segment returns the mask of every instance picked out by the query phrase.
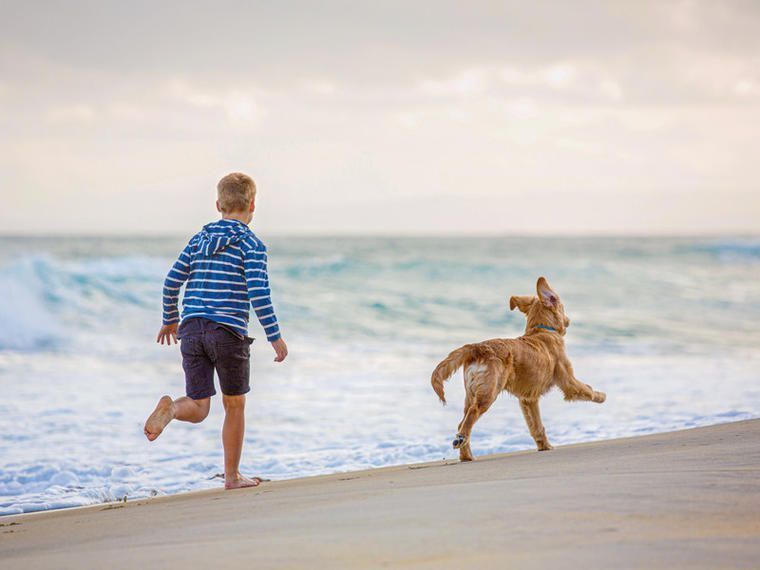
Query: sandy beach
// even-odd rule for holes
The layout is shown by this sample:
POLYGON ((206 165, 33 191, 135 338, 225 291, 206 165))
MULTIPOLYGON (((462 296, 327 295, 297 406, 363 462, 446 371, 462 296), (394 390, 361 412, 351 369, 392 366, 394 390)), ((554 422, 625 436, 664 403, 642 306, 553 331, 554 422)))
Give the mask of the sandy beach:
POLYGON ((257 489, 234 491, 206 491, 138 501, 0 518, 0 564, 5 570, 47 568, 378 568, 461 568, 652 567, 747 568, 760 566, 760 419, 662 434, 560 447, 549 453, 523 452, 482 457, 473 463, 439 462, 268 483, 257 489))

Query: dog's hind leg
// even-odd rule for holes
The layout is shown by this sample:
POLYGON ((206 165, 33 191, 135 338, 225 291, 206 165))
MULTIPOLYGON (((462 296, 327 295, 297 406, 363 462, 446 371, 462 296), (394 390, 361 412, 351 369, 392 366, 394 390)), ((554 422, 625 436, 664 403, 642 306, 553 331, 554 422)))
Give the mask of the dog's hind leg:
POLYGON ((460 422, 457 429, 457 434, 461 434, 462 427, 464 423, 467 413, 472 404, 472 401, 469 394, 465 394, 465 400, 463 414, 463 418, 460 422))
POLYGON ((457 433, 455 438, 452 443, 453 447, 456 449, 460 448, 465 443, 465 439, 462 433, 462 428, 472 403, 469 393, 467 393, 465 397, 464 410, 463 414, 463 418, 460 422, 457 428, 457 433))
POLYGON ((520 399, 520 406, 529 429, 530 433, 536 444, 538 451, 544 451, 553 449, 547 438, 540 414, 539 406, 537 400, 532 400, 520 399))
POLYGON ((474 459, 470 445, 470 435, 474 424, 481 414, 478 411, 477 406, 471 404, 466 411, 463 419, 460 423, 457 435, 453 443, 454 447, 459 449, 460 461, 471 461, 474 459))
POLYGON ((470 437, 473 426, 480 416, 486 412, 495 400, 500 390, 499 380, 503 375, 503 362, 496 360, 492 360, 485 362, 472 362, 464 368, 464 378, 466 398, 464 419, 460 422, 457 435, 453 443, 453 447, 460 449, 460 461, 471 461, 473 457, 470 446, 470 437))
POLYGON ((459 427, 459 431, 454 442, 454 447, 459 448, 461 461, 471 461, 474 459, 470 445, 470 438, 473 427, 477 420, 488 410, 495 399, 495 396, 484 396, 478 395, 471 403, 468 409, 466 410, 465 415, 459 427))

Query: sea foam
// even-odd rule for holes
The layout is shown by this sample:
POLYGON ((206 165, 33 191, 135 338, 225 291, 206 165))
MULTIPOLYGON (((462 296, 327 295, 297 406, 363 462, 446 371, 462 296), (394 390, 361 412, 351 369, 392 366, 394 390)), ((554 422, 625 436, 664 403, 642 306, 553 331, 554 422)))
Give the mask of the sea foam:
MULTIPOLYGON (((760 328, 760 266, 757 262, 758 242, 744 239, 467 239, 273 238, 268 240, 273 297, 291 353, 285 364, 277 365, 258 325, 252 325, 254 364, 243 465, 245 473, 284 478, 456 457, 449 443, 461 418, 462 384, 458 374, 445 386, 451 406, 441 407, 429 386, 430 370, 453 348, 467 342, 522 334, 524 317, 507 309, 510 294, 532 294, 537 276, 546 275, 562 297, 572 321, 566 341, 578 377, 609 395, 606 404, 566 403, 558 392, 549 393, 541 405, 549 439, 560 444, 656 432, 760 416, 760 328)), ((163 278, 183 239, 2 239, 0 246, 0 515, 217 487, 223 462, 219 433, 223 412, 215 397, 209 419, 198 425, 172 423, 156 442, 148 443, 141 432, 144 420, 161 394, 182 395, 184 384, 178 349, 156 344, 163 278)), ((505 394, 476 425, 472 443, 476 454, 533 448, 516 400, 505 394)))

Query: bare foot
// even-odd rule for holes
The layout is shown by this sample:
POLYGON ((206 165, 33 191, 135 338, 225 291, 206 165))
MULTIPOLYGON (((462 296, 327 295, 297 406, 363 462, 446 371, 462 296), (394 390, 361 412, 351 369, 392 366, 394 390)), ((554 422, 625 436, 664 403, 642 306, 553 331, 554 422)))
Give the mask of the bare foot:
POLYGON ((249 478, 239 474, 231 479, 225 479, 225 489, 234 489, 250 487, 255 487, 261 484, 264 479, 257 477, 249 478))
POLYGON ((144 429, 144 433, 149 441, 155 441, 162 432, 165 427, 174 418, 173 402, 170 396, 163 396, 159 401, 155 409, 146 422, 144 429))

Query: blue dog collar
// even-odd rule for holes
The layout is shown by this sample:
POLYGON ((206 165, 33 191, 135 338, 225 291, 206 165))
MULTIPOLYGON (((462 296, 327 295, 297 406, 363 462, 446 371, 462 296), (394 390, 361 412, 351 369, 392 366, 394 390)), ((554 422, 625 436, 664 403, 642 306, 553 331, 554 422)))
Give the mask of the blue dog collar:
POLYGON ((540 324, 538 325, 537 325, 533 328, 538 328, 547 330, 552 331, 556 333, 558 333, 557 329, 554 328, 546 325, 540 324))

